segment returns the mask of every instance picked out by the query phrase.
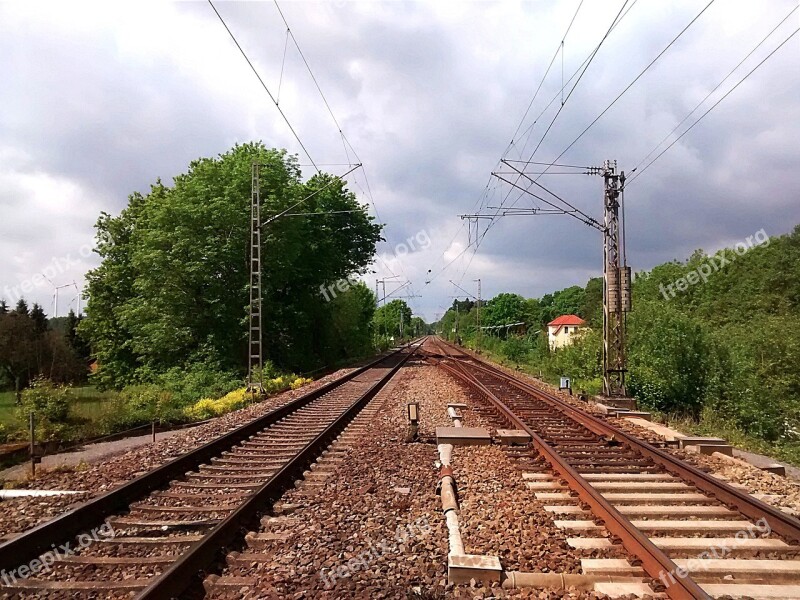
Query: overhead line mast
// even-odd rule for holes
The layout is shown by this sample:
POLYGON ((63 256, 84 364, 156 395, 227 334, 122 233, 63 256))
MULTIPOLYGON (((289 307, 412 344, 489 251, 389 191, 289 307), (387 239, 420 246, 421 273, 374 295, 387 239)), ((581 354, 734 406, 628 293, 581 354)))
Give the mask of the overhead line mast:
MULTIPOLYGON (((505 208, 503 216, 513 216, 547 214, 562 214, 570 216, 603 233, 603 395, 609 398, 618 399, 627 397, 626 381, 627 367, 626 340, 626 317, 631 308, 631 269, 627 265, 625 248, 623 194, 625 179, 624 172, 617 173, 616 161, 606 160, 602 167, 582 167, 574 165, 562 165, 582 170, 574 174, 601 175, 604 179, 604 215, 602 223, 533 179, 525 171, 514 166, 513 161, 502 159, 503 163, 513 169, 520 177, 524 177, 551 196, 551 201, 502 177, 500 173, 493 173, 496 177, 547 204, 551 208, 505 208)), ((473 214, 460 216, 469 219, 492 218, 492 215, 473 214)))

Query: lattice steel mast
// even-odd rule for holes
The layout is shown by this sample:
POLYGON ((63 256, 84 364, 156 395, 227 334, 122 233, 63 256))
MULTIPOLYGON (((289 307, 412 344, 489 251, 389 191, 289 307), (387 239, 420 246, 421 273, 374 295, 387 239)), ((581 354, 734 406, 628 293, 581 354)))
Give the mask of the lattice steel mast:
POLYGON ((260 164, 255 161, 252 165, 251 192, 250 247, 250 279, 249 330, 247 391, 253 393, 264 393, 263 382, 262 307, 261 233, 262 226, 260 211, 261 207, 260 192, 260 164))
POLYGON ((604 202, 604 260, 603 265, 604 283, 603 306, 603 395, 610 397, 623 397, 627 395, 625 381, 627 370, 625 336, 626 338, 626 313, 631 309, 630 282, 630 269, 624 262, 624 241, 621 231, 619 214, 621 189, 624 185, 625 177, 624 173, 616 174, 616 161, 605 160, 601 173, 605 181, 604 202))

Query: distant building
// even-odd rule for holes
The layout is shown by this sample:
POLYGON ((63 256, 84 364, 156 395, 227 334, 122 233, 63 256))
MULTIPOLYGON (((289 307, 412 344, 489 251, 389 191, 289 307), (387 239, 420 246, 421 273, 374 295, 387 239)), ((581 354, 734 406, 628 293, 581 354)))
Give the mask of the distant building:
POLYGON ((572 314, 559 316, 548 324, 548 340, 551 349, 560 348, 571 344, 580 330, 586 328, 586 321, 575 315, 572 314))

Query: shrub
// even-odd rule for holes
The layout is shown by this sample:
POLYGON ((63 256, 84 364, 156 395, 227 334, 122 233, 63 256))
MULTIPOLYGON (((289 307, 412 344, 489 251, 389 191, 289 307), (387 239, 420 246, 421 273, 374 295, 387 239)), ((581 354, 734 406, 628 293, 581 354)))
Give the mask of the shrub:
POLYGON ((6 427, 4 424, 0 423, 0 443, 6 443, 8 440, 8 432, 6 427))
POLYGON ((503 346, 503 353, 512 361, 518 363, 523 361, 529 353, 530 347, 526 340, 520 337, 515 336, 511 336, 505 342, 503 346))
POLYGON ((238 388, 242 383, 241 378, 234 372, 222 370, 206 363, 196 363, 184 368, 174 367, 154 379, 153 383, 162 389, 171 393, 172 399, 177 406, 183 407, 196 402, 201 399, 209 397, 213 398, 222 396, 238 388))
POLYGON ((215 400, 210 398, 203 398, 185 410, 186 416, 193 420, 203 420, 231 412, 239 409, 247 405, 250 399, 251 395, 247 393, 246 388, 240 388, 229 393, 222 397, 215 400))
POLYGON ((70 389, 65 386, 57 385, 45 378, 36 378, 31 383, 30 387, 21 393, 21 402, 17 409, 21 421, 27 422, 30 412, 34 412, 38 419, 45 419, 52 423, 65 423, 69 420, 71 405, 75 399, 74 395, 70 389))
MULTIPOLYGON (((203 398, 186 408, 183 412, 186 418, 193 420, 203 420, 222 415, 244 407, 252 400, 252 394, 248 394, 246 388, 239 388, 217 399, 203 398)), ((281 375, 269 379, 265 379, 263 383, 265 391, 269 394, 280 392, 289 389, 297 389, 313 380, 295 375, 289 375, 281 375)))
POLYGON ((56 384, 45 378, 38 377, 33 380, 29 388, 24 390, 21 395, 21 401, 17 409, 18 418, 24 423, 28 422, 30 412, 34 413, 37 439, 41 441, 69 441, 75 439, 78 434, 71 416, 72 406, 76 400, 73 391, 65 386, 56 384))
POLYGON ((313 380, 309 378, 297 377, 291 382, 290 386, 292 390, 296 390, 305 385, 312 382, 313 380))

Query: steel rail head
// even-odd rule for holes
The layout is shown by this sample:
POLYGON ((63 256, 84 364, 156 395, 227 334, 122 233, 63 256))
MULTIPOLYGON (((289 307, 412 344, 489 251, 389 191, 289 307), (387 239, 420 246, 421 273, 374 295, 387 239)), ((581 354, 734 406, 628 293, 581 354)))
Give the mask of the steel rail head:
POLYGON ((285 490, 291 487, 295 476, 305 468, 320 454, 360 411, 389 381, 403 365, 417 351, 418 346, 401 356, 396 364, 364 393, 343 413, 277 473, 250 496, 233 512, 221 522, 203 539, 195 543, 174 563, 136 596, 136 600, 162 600, 180 595, 196 582, 197 575, 209 566, 220 553, 221 549, 231 544, 244 527, 255 518, 270 503, 278 499, 285 490))
MULTIPOLYGON (((450 371, 471 387, 478 390, 505 415, 531 436, 534 446, 561 478, 567 481, 570 488, 577 493, 580 499, 589 505, 595 515, 604 521, 606 529, 621 540, 624 547, 642 562, 642 568, 653 578, 664 582, 664 576, 679 572, 678 566, 641 531, 637 528, 611 504, 585 479, 572 467, 546 442, 509 409, 500 399, 483 385, 465 369, 451 369, 450 371)), ((667 595, 674 600, 685 600, 710 599, 709 595, 693 580, 687 576, 675 578, 666 588, 667 595)), ((474 363, 469 363, 470 368, 476 367, 474 363)))
POLYGON ((102 495, 84 502, 67 512, 35 527, 0 545, 0 571, 9 571, 20 565, 37 558, 52 548, 101 523, 107 517, 125 508, 132 502, 155 490, 164 487, 174 478, 181 477, 198 466, 281 419, 325 394, 349 381, 388 358, 403 352, 404 348, 399 348, 372 361, 276 409, 162 465, 102 495))

